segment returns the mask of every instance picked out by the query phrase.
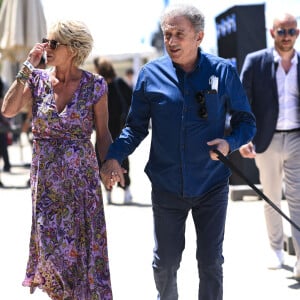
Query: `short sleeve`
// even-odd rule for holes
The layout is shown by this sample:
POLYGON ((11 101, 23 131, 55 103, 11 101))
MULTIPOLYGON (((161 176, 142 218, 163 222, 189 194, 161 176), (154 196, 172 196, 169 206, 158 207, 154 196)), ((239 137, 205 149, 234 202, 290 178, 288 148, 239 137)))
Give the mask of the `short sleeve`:
POLYGON ((50 79, 48 70, 35 69, 31 74, 28 79, 27 83, 32 92, 32 95, 33 99, 37 98, 41 98, 45 97, 50 93, 51 87, 50 79))
POLYGON ((94 74, 94 91, 93 100, 93 104, 96 104, 104 94, 106 94, 108 90, 108 87, 106 82, 104 78, 101 76, 97 74, 94 74))

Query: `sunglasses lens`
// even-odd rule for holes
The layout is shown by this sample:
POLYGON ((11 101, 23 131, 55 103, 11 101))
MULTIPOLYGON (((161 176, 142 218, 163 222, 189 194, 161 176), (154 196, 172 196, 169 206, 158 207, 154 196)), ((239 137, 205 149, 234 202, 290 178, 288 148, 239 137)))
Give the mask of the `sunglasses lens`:
POLYGON ((277 30, 277 34, 280 36, 284 36, 285 34, 285 30, 281 29, 279 30, 277 30))
POLYGON ((57 48, 58 42, 55 40, 49 40, 45 38, 43 38, 42 41, 42 43, 48 43, 48 46, 51 48, 49 49, 55 50, 57 48))
POLYGON ((50 41, 49 45, 52 50, 55 50, 57 47, 58 42, 55 40, 50 40, 49 43, 50 41))
POLYGON ((199 104, 204 104, 205 98, 204 100, 204 95, 201 93, 197 93, 196 95, 196 99, 199 104))
POLYGON ((292 28, 293 29, 287 29, 289 30, 283 29, 281 29, 277 30, 277 34, 280 36, 283 36, 288 35, 292 36, 296 35, 296 29, 292 28))
POLYGON ((203 118, 207 118, 208 114, 207 115, 207 111, 205 107, 201 107, 198 112, 199 113, 199 117, 203 118))
POLYGON ((195 96, 197 103, 201 104, 200 105, 200 107, 198 111, 198 116, 203 119, 205 119, 209 116, 208 115, 205 103, 205 96, 203 92, 198 92, 195 96))

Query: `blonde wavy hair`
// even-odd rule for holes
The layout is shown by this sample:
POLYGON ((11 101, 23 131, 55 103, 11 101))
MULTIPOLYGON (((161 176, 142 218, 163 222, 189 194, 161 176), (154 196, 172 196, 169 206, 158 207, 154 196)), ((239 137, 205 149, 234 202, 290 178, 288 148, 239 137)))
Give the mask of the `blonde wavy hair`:
POLYGON ((73 62, 74 66, 79 66, 83 64, 91 52, 93 47, 93 43, 94 41, 89 29, 83 22, 75 20, 60 20, 55 23, 49 28, 48 33, 52 35, 54 39, 63 44, 66 44, 71 50, 75 54, 73 62))

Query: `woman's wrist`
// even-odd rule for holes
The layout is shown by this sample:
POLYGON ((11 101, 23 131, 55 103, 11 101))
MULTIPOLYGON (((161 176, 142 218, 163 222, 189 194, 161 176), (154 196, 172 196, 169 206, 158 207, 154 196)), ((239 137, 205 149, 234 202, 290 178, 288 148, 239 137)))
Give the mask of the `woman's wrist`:
POLYGON ((27 59, 23 64, 21 69, 20 70, 17 74, 16 77, 17 82, 22 83, 20 84, 25 85, 31 74, 35 68, 34 67, 27 59))
POLYGON ((25 60, 27 61, 24 61, 23 66, 24 66, 28 69, 30 69, 28 70, 32 73, 33 72, 35 68, 31 63, 29 60, 25 60))

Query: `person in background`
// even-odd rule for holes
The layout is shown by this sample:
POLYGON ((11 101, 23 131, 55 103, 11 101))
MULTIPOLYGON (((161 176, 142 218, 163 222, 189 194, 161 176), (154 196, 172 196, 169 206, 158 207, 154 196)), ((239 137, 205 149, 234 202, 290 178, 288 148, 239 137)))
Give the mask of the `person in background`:
MULTIPOLYGON (((257 132, 252 142, 241 147, 240 152, 243 157, 254 158, 259 171, 260 180, 264 193, 280 208, 284 181, 284 193, 288 204, 290 216, 295 223, 300 225, 300 176, 300 92, 300 54, 296 52, 294 46, 299 34, 296 18, 288 12, 275 18, 270 33, 274 41, 274 47, 247 54, 241 72, 241 78, 251 104, 253 112, 257 121, 257 132)), ((265 208, 266 225, 271 249, 269 267, 271 269, 281 268, 284 262, 283 248, 284 244, 284 236, 282 218, 273 208, 266 203, 265 208)), ((292 227, 291 231, 297 259, 294 269, 294 276, 300 280, 300 232, 292 227)))
POLYGON ((132 88, 134 87, 134 72, 133 68, 129 67, 131 68, 127 68, 125 71, 125 78, 124 78, 127 84, 132 88))
MULTIPOLYGON (((11 168, 9 160, 8 145, 8 134, 11 130, 11 128, 9 120, 3 116, 0 111, 0 156, 3 160, 3 171, 8 172, 10 172, 10 168, 11 168)), ((0 188, 3 188, 4 186, 3 182, 1 180, 1 175, 0 178, 0 188)), ((2 99, 0 99, 0 108, 2 104, 2 99)), ((0 168, 0 176, 2 171, 0 168)))
MULTIPOLYGON (((0 156, 3 160, 3 171, 6 172, 10 172, 11 168, 11 165, 9 157, 8 146, 8 134, 12 131, 10 121, 7 117, 6 119, 0 112, 0 156)), ((0 106, 1 108, 2 101, 0 98, 0 106)))
POLYGON ((120 164, 124 158, 131 154, 148 134, 149 121, 152 120, 152 137, 149 158, 145 170, 152 184, 152 204, 154 223, 154 238, 155 242, 153 264, 154 277, 158 295, 157 300, 178 300, 177 275, 185 245, 185 230, 187 217, 191 211, 197 236, 197 248, 196 252, 199 274, 199 300, 221 300, 223 296, 223 243, 228 200, 228 179, 231 171, 220 161, 214 150, 219 150, 223 155, 227 155, 252 139, 255 133, 255 118, 251 112, 249 103, 236 70, 229 62, 224 59, 206 53, 199 48, 204 36, 204 16, 195 6, 184 4, 167 7, 161 18, 161 23, 167 55, 159 58, 148 63, 141 68, 133 94, 132 102, 125 128, 109 149, 105 163, 101 169, 102 179, 108 188, 118 182, 124 185, 123 170, 120 164), (224 135, 227 110, 231 112, 231 132, 228 136, 224 135))
MULTIPOLYGON (((95 67, 98 74, 102 75, 105 79, 108 85, 108 102, 109 120, 108 124, 111 135, 113 140, 117 138, 121 132, 124 126, 131 102, 132 92, 132 88, 120 77, 118 77, 114 68, 112 62, 104 58, 95 58, 94 63, 95 67)), ((132 195, 130 189, 130 185, 131 181, 129 173, 129 160, 127 156, 122 163, 122 167, 127 171, 124 175, 125 181, 125 185, 123 188, 120 184, 119 186, 124 189, 124 203, 129 205, 132 201, 132 195)), ((112 191, 108 189, 106 190, 108 204, 112 204, 112 191)))
MULTIPOLYGON (((9 119, 4 117, 0 111, 0 159, 2 156, 3 162, 3 171, 6 172, 10 172, 11 168, 11 165, 9 157, 8 146, 8 141, 7 143, 8 136, 7 136, 10 131, 11 133, 11 125, 9 119)), ((2 106, 3 98, 5 89, 3 80, 0 77, 0 107, 2 106)), ((3 187, 3 184, 0 179, 0 187, 3 187)))
POLYGON ((4 98, 2 113, 8 117, 14 117, 27 103, 32 103, 33 154, 31 168, 31 184, 33 207, 32 226, 29 257, 25 278, 23 285, 29 287, 32 293, 39 286, 52 300, 63 299, 112 300, 112 295, 108 257, 106 226, 98 165, 95 150, 91 140, 91 135, 95 127, 100 160, 104 160, 108 148, 112 141, 108 128, 107 87, 104 78, 97 74, 93 74, 80 68, 92 50, 93 39, 86 25, 80 21, 65 20, 54 23, 49 29, 47 37, 33 47, 4 98), (36 69, 44 52, 46 52, 48 70, 36 69))

